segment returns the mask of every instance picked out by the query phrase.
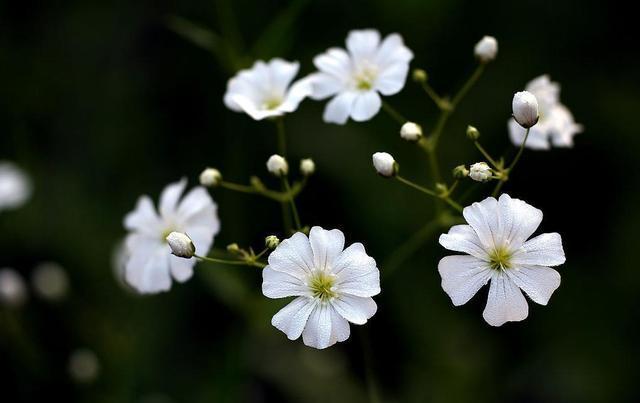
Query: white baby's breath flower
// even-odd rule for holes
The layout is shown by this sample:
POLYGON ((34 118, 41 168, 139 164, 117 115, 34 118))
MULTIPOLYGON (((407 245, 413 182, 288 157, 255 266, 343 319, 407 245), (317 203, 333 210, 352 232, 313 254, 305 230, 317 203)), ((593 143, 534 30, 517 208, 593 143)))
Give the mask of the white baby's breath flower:
POLYGON ((18 208, 24 204, 30 198, 32 191, 31 182, 27 174, 14 164, 7 161, 0 161, 0 211, 18 208))
POLYGON ((471 165, 469 171, 469 177, 474 180, 480 182, 485 182, 489 180, 492 175, 492 171, 488 164, 484 162, 479 162, 471 165))
POLYGON ((98 376, 100 368, 100 364, 97 355, 92 350, 85 348, 80 348, 74 351, 73 351, 69 358, 68 367, 69 374, 73 381, 80 383, 89 383, 94 381, 98 376))
POLYGON ((465 208, 462 214, 469 225, 455 225, 447 233, 440 236, 440 244, 447 249, 467 254, 444 257, 439 263, 438 269, 442 279, 442 287, 456 306, 466 304, 486 283, 491 282, 486 306, 483 316, 490 325, 499 326, 509 321, 520 321, 528 317, 528 305, 521 291, 522 290, 536 303, 546 305, 561 281, 559 273, 548 266, 556 266, 566 262, 560 235, 556 233, 545 233, 529 239, 541 222, 543 215, 541 211, 520 200, 512 198, 503 193, 498 200, 491 197, 465 208))
POLYGON ((531 93, 527 91, 523 91, 515 93, 512 102, 513 117, 516 122, 525 129, 534 126, 538 121, 538 103, 536 97, 531 93))
POLYGON ((495 59, 498 51, 498 43, 496 39, 492 36, 485 36, 474 46, 474 54, 482 63, 486 63, 491 61, 495 59))
POLYGON ((367 121, 377 114, 381 107, 380 94, 387 96, 398 93, 404 86, 413 54, 404 44, 400 34, 391 34, 381 41, 380 34, 376 29, 350 31, 346 40, 347 50, 335 47, 314 58, 314 63, 319 72, 310 76, 313 86, 312 98, 319 100, 334 97, 326 106, 323 117, 325 122, 345 124, 350 116, 355 121, 367 121))
POLYGON ((2 268, 0 271, 0 304, 4 304, 8 306, 18 307, 24 304, 28 297, 26 285, 21 275, 13 269, 7 268, 2 268))
POLYGON ((293 341, 302 335, 304 344, 315 348, 322 349, 347 339, 350 334, 349 322, 362 325, 376 313, 377 305, 371 297, 380 293, 380 285, 379 272, 375 260, 366 254, 364 247, 361 243, 356 243, 344 249, 345 238, 343 233, 336 229, 330 231, 313 226, 308 237, 300 232, 281 242, 268 258, 269 265, 264 268, 262 290, 264 295, 270 298, 297 297, 273 317, 272 324, 287 335, 293 341))
POLYGON ((214 168, 205 168, 199 176, 199 181, 202 186, 209 187, 214 187, 218 185, 222 179, 222 176, 219 170, 214 168))
POLYGON ((308 176, 312 175, 315 171, 315 162, 310 158, 305 158, 300 161, 300 172, 301 172, 303 176, 308 176))
MULTIPOLYGON (((531 149, 546 150, 552 146, 557 147, 573 147, 573 136, 583 131, 583 126, 576 123, 572 114, 559 100, 560 87, 558 83, 551 81, 548 75, 542 75, 529 82, 525 88, 537 98, 539 113, 539 119, 537 124, 531 128, 525 146, 531 149)), ((525 131, 514 119, 510 119, 508 125, 511 140, 517 147, 524 141, 525 131)))
POLYGON ((385 177, 389 177, 393 176, 397 173, 398 169, 398 165, 392 155, 388 153, 384 152, 377 152, 372 155, 372 159, 373 165, 375 169, 378 174, 385 177))
POLYGON ((31 278, 33 287, 37 295, 44 299, 52 301, 58 301, 65 298, 69 289, 69 280, 66 272, 63 267, 56 263, 50 262, 46 262, 40 264, 35 268, 31 278))
POLYGON ((139 199, 135 209, 125 217, 124 225, 130 232, 126 239, 128 258, 126 266, 126 281, 140 293, 153 293, 169 290, 173 279, 179 282, 184 282, 192 276, 196 261, 192 259, 185 259, 172 255, 166 237, 173 231, 188 233, 199 253, 206 255, 213 242, 213 237, 219 232, 220 224, 217 213, 217 206, 204 187, 197 186, 181 198, 187 183, 186 178, 167 186, 161 194, 158 212, 148 196, 143 196, 139 199))
POLYGON ((190 237, 184 233, 174 231, 169 234, 166 238, 166 240, 169 245, 171 249, 171 253, 175 256, 188 259, 193 257, 196 251, 194 244, 190 237))
POLYGON ((421 126, 413 122, 407 122, 402 125, 400 132, 400 135, 402 139, 409 141, 418 141, 423 134, 421 126))
POLYGON ((266 164, 268 171, 275 176, 279 177, 284 176, 288 174, 288 164, 285 158, 277 154, 273 154, 268 160, 266 164))
POLYGON ((271 117, 280 116, 295 111, 302 100, 311 94, 311 83, 307 80, 299 80, 291 84, 299 69, 299 63, 286 61, 279 58, 275 58, 266 63, 262 61, 256 61, 251 69, 242 70, 229 80, 224 98, 225 105, 233 111, 246 113, 255 120, 260 120, 271 117))

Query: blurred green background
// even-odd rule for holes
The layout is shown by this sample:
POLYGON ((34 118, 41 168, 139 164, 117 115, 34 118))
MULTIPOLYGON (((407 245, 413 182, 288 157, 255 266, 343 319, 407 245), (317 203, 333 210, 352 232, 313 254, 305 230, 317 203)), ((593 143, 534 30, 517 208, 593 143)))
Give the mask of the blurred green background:
MULTIPOLYGON (((384 402, 637 401, 640 272, 636 258, 638 239, 638 112, 640 108, 636 16, 620 2, 584 1, 298 1, 117 1, 0 1, 0 158, 15 161, 32 175, 36 192, 21 210, 0 213, 0 267, 14 267, 27 279, 36 264, 54 260, 67 269, 72 287, 67 299, 54 305, 33 297, 21 309, 3 309, 0 324, 0 402, 36 402, 55 397, 67 402, 367 402, 372 377, 384 402), (538 75, 547 73, 562 84, 561 99, 586 128, 573 149, 526 153, 506 191, 545 211, 541 232, 561 232, 568 260, 559 270, 563 281, 547 308, 530 303, 530 317, 523 322, 492 329, 482 318, 486 288, 464 307, 454 308, 441 288, 436 262, 446 254, 434 237, 391 275, 384 269, 391 252, 433 216, 434 202, 394 182, 380 179, 369 165, 373 151, 390 151, 402 165, 404 175, 428 184, 426 162, 419 149, 399 139, 397 125, 382 113, 368 123, 336 126, 321 122, 323 103, 307 101, 287 121, 291 161, 311 155, 319 168, 298 203, 304 223, 345 230, 348 242, 362 241, 381 267, 383 292, 377 299, 379 311, 365 327, 352 326, 352 338, 323 352, 291 341, 270 325, 270 317, 286 302, 267 300, 260 292, 261 276, 255 269, 200 264, 192 280, 158 296, 138 297, 119 285, 111 267, 114 247, 123 236, 122 219, 143 192, 156 199, 164 185, 186 175, 194 185, 200 170, 207 165, 219 167, 227 179, 244 182, 254 173, 269 181, 263 164, 276 148, 274 126, 227 110, 221 101, 227 81, 237 68, 274 55, 301 62, 301 74, 313 72, 312 57, 331 46, 342 46, 349 29, 377 27, 384 34, 399 32, 416 55, 411 67, 426 68, 437 91, 452 94, 473 70, 472 45, 486 33, 498 37, 499 56, 457 110, 442 138, 441 160, 445 169, 482 159, 463 135, 468 123, 482 131, 484 145, 496 153, 510 149, 506 126, 512 94, 538 75), (93 383, 76 385, 66 371, 69 354, 78 347, 91 348, 100 360, 100 374, 93 383), (174 32, 191 28, 179 16, 209 31, 198 31, 199 47, 174 32), (362 358, 367 338, 372 355, 371 366, 362 358)), ((215 246, 236 242, 260 248, 264 236, 280 230, 279 206, 255 197, 214 190, 223 225, 215 246)), ((432 129, 437 111, 416 85, 409 81, 404 91, 388 100, 406 115, 432 129)), ((479 188, 475 195, 482 198, 489 188, 479 188)))

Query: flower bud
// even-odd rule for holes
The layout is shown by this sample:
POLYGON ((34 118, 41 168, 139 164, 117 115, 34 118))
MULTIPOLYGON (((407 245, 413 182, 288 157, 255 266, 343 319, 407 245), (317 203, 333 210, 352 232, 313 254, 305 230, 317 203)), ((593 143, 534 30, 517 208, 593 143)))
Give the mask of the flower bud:
POLYGON ((17 307, 22 305, 27 299, 27 289, 23 279, 17 271, 8 268, 0 269, 0 304, 17 307))
POLYGON ((202 171, 199 177, 200 185, 207 187, 214 187, 218 185, 222 180, 222 176, 219 170, 212 168, 207 168, 202 171))
POLYGON ((304 177, 312 175, 315 171, 315 165, 314 161, 310 158, 305 158, 307 159, 302 159, 300 162, 300 171, 304 177))
POLYGON ((470 171, 469 176, 474 180, 480 182, 485 182, 491 179, 492 171, 488 164, 484 162, 478 162, 470 166, 470 171))
POLYGON ((374 167, 379 175, 386 177, 391 177, 396 175, 398 171, 398 165, 394 159, 393 156, 388 153, 384 152, 378 152, 373 154, 372 159, 374 167))
POLYGON ((273 250, 280 244, 280 240, 277 236, 273 235, 270 235, 265 238, 265 245, 268 249, 273 250))
POLYGON ((238 244, 237 243, 234 243, 227 245, 226 250, 227 248, 227 251, 234 254, 240 252, 240 249, 238 244))
POLYGON ((494 60, 497 54, 498 50, 498 45, 497 41, 494 37, 490 36, 485 36, 475 45, 474 52, 475 55, 481 63, 486 63, 494 60))
POLYGON ((459 165, 453 169, 453 177, 457 179, 461 179, 466 177, 469 175, 469 171, 466 167, 465 165, 459 165))
POLYGON ((194 245, 190 237, 184 233, 178 232, 172 232, 165 238, 170 247, 173 255, 184 258, 190 258, 194 256, 196 250, 194 245))
POLYGON ((288 175, 288 164, 286 160, 280 155, 274 154, 268 160, 266 164, 268 171, 275 176, 280 177, 288 175))
POLYGON ((435 189, 438 194, 445 194, 448 190, 446 184, 437 182, 435 185, 435 189))
POLYGON ((514 95, 512 103, 513 116, 517 123, 525 128, 529 128, 535 125, 538 120, 538 103, 536 97, 531 93, 527 91, 521 91, 523 92, 518 92, 514 95))
POLYGON ((423 134, 421 126, 413 122, 407 122, 402 125, 400 132, 400 135, 402 139, 409 141, 418 141, 423 134))
POLYGON ((31 278, 32 282, 33 288, 37 295, 44 299, 51 301, 57 301, 62 299, 67 295, 69 287, 69 282, 68 277, 64 269, 56 263, 49 262, 47 263, 42 263, 35 268, 31 278))
POLYGON ((474 141, 478 140, 480 136, 480 132, 473 126, 469 125, 468 127, 467 125, 466 133, 467 137, 471 140, 474 141))
POLYGON ((422 83, 427 81, 428 80, 428 76, 426 71, 422 69, 414 69, 412 75, 413 80, 419 83, 422 83))

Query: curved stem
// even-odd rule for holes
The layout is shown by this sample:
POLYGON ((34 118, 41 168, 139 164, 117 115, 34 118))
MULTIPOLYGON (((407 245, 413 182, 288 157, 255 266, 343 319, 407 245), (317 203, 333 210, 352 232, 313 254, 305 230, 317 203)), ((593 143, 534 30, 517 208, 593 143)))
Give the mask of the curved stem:
POLYGON ((393 119, 397 121, 400 125, 402 125, 408 121, 407 119, 388 103, 387 102, 383 100, 382 103, 382 107, 385 112, 393 119))
POLYGON ((243 260, 234 260, 217 258, 213 258, 204 256, 194 255, 196 258, 206 262, 231 265, 247 266, 254 267, 262 268, 267 267, 265 263, 259 261, 243 260))
POLYGON ((476 147, 489 162, 497 169, 502 169, 499 165, 490 155, 480 144, 478 141, 474 141, 474 143, 476 147))
POLYGON ((492 197, 496 197, 504 184, 509 178, 509 176, 517 163, 520 159, 523 153, 525 146, 527 140, 531 129, 527 127, 524 139, 520 146, 519 150, 514 159, 508 168, 504 169, 501 173, 506 174, 498 183, 492 193, 492 197))
POLYGON ((453 107, 457 106, 459 103, 473 86, 482 74, 485 68, 485 64, 480 63, 472 74, 458 92, 452 99, 451 103, 453 107))
POLYGON ((407 185, 419 191, 428 195, 444 201, 456 210, 462 212, 463 208, 457 203, 448 196, 450 195, 439 195, 434 191, 414 183, 402 177, 397 175, 396 178, 398 180, 402 183, 407 185))
MULTIPOLYGON (((297 227, 293 230, 298 230, 302 228, 297 208, 295 202, 295 198, 293 197, 289 197, 289 202, 294 220, 295 226, 297 227)), ((283 185, 287 193, 291 195, 292 193, 291 188, 289 184, 288 178, 285 176, 283 176, 283 185)))

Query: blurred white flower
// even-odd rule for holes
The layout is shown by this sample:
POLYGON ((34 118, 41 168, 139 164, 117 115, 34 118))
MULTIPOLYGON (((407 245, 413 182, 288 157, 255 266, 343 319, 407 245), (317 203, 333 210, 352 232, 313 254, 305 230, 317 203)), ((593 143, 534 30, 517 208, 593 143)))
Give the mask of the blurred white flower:
POLYGON ((217 211, 217 206, 204 187, 199 186, 194 188, 181 199, 187 183, 186 178, 167 186, 161 194, 158 213, 148 195, 140 197, 134 210, 125 217, 124 225, 130 232, 126 239, 127 252, 129 256, 126 265, 126 281, 140 293, 153 293, 169 290, 173 279, 179 282, 184 282, 192 276, 196 261, 192 259, 185 259, 172 255, 166 237, 173 231, 188 233, 198 251, 203 255, 207 254, 220 227, 217 211))
MULTIPOLYGON (((560 87, 558 83, 551 81, 548 75, 542 75, 529 82, 525 88, 537 98, 539 113, 539 119, 537 124, 530 129, 530 133, 525 146, 531 149, 546 150, 552 146, 557 147, 573 147, 573 136, 583 131, 583 126, 576 123, 572 114, 559 100, 560 87)), ((508 125, 511 140, 515 146, 521 145, 525 135, 525 130, 514 119, 510 119, 508 125)))
POLYGON ((299 63, 286 61, 279 58, 275 58, 266 63, 262 61, 256 61, 251 69, 242 70, 229 80, 224 98, 225 105, 233 111, 246 113, 255 120, 260 120, 271 117, 280 116, 295 111, 302 100, 311 94, 311 83, 307 80, 299 80, 291 84, 299 69, 299 63))
POLYGON ((421 138, 423 134, 421 126, 413 122, 407 122, 402 125, 400 132, 401 138, 408 141, 416 141, 421 138))
POLYGON ((375 169, 378 174, 385 177, 390 177, 395 175, 398 170, 398 166, 395 160, 391 154, 384 152, 377 152, 372 155, 372 161, 375 169))
POLYGON ((13 269, 7 268, 2 268, 0 271, 0 304, 16 307, 23 305, 26 301, 28 296, 24 280, 20 274, 13 269))
POLYGON ((469 225, 455 225, 447 233, 440 236, 440 244, 450 250, 468 254, 443 257, 437 268, 442 278, 442 288, 450 297, 454 305, 459 306, 469 301, 479 289, 491 281, 486 307, 483 314, 484 319, 492 326, 499 326, 509 321, 520 321, 528 317, 528 305, 521 289, 536 303, 546 305, 561 281, 559 273, 548 266, 556 266, 566 262, 560 235, 556 233, 545 233, 529 240, 541 222, 544 213, 524 202, 504 194, 497 200, 491 197, 465 208, 462 214, 469 225))
POLYGON ((339 230, 325 230, 319 227, 313 227, 308 237, 300 232, 281 242, 268 258, 269 265, 264 268, 262 290, 264 295, 271 298, 297 297, 273 317, 272 324, 287 335, 290 340, 295 340, 302 335, 304 344, 311 347, 322 349, 347 339, 350 334, 349 322, 362 325, 376 313, 377 305, 371 297, 380 293, 379 272, 375 260, 366 254, 364 247, 361 243, 356 243, 343 250, 345 241, 343 233, 339 230))
POLYGON ((485 182, 489 180, 492 175, 492 171, 488 164, 484 162, 479 162, 471 165, 468 174, 470 178, 476 181, 481 182, 485 182))
POLYGON ((275 176, 279 177, 284 176, 288 174, 288 164, 285 158, 277 154, 273 154, 268 160, 266 164, 268 171, 275 176))
POLYGON ((313 86, 312 98, 319 100, 334 97, 326 106, 323 118, 325 122, 345 124, 350 116, 355 121, 367 121, 377 114, 381 107, 380 94, 387 96, 397 94, 404 86, 413 54, 404 44, 400 34, 390 34, 381 42, 380 33, 374 29, 349 31, 346 41, 347 50, 340 48, 330 48, 325 53, 314 57, 314 63, 320 72, 310 75, 313 86))
POLYGON ((513 118, 518 124, 524 128, 529 128, 533 126, 537 123, 539 118, 538 109, 538 103, 536 97, 531 93, 527 91, 522 91, 514 94, 512 104, 513 118))
POLYGON ((301 172, 303 176, 308 176, 312 175, 315 171, 315 162, 310 158, 305 158, 300 161, 300 172, 301 172))
POLYGON ((73 381, 80 383, 89 383, 94 381, 98 376, 100 369, 100 364, 98 358, 94 352, 86 348, 81 348, 72 352, 69 358, 68 369, 70 375, 73 381))
POLYGON ((486 63, 495 59, 498 51, 498 43, 496 39, 492 36, 485 36, 474 46, 474 54, 482 63, 486 63))
POLYGON ((32 187, 31 182, 27 174, 14 164, 7 161, 0 161, 0 211, 7 209, 14 209, 23 205, 29 198, 32 192, 32 187))
POLYGON ((47 262, 39 265, 35 268, 31 278, 33 287, 37 295, 44 299, 52 301, 57 301, 63 299, 68 294, 69 286, 69 282, 67 274, 63 267, 56 263, 51 262, 47 262))

